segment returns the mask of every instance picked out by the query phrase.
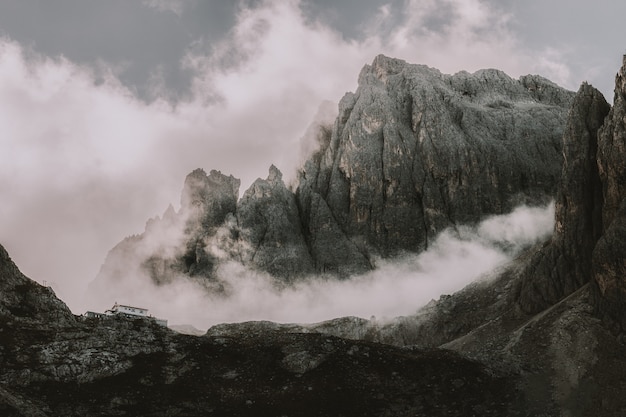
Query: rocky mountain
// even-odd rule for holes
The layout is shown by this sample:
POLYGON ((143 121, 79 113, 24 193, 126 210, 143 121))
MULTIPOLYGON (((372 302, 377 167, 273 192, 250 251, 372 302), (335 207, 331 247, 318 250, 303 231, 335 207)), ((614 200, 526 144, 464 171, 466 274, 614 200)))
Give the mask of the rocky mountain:
POLYGON ((281 285, 316 274, 344 278, 373 269, 378 258, 425 250, 435 235, 448 227, 476 222, 486 215, 507 213, 521 203, 548 202, 556 193, 562 162, 561 138, 573 94, 538 76, 525 76, 516 81, 496 69, 446 75, 434 69, 380 56, 361 70, 357 92, 346 94, 339 104, 339 114, 333 126, 319 126, 316 150, 301 170, 297 185, 289 190, 277 168, 272 166, 266 180, 258 179, 237 201, 239 180, 216 171, 195 170, 186 178, 178 214, 170 206, 162 218, 150 220, 143 235, 127 238, 111 251, 92 287, 92 293, 101 294, 124 280, 145 278, 162 285, 180 277, 196 281, 213 292, 227 291, 215 271, 223 262, 237 262, 253 270, 267 272, 281 285))
MULTIPOLYGON (((463 72, 450 76, 424 66, 410 64, 378 55, 371 66, 364 67, 359 77, 359 87, 355 93, 347 93, 339 104, 339 114, 331 133, 322 139, 319 150, 305 165, 297 191, 298 200, 304 214, 303 223, 318 269, 339 268, 338 264, 323 248, 336 238, 319 236, 320 225, 339 229, 367 261, 372 255, 391 256, 403 251, 418 251, 427 247, 433 237, 447 227, 475 222, 485 215, 507 212, 520 203, 548 199, 555 194, 561 163, 561 137, 572 94, 538 76, 528 76, 515 80, 498 70, 484 70, 471 74, 463 72)), ((348 265, 357 270, 365 263, 357 253, 348 265)))
MULTIPOLYGON (((583 84, 572 100, 562 131, 562 160, 555 184, 556 205, 554 234, 546 241, 529 248, 509 264, 452 295, 445 295, 421 309, 416 315, 384 321, 345 317, 317 324, 282 324, 259 322, 217 325, 201 337, 177 334, 146 319, 107 318, 96 320, 73 316, 48 288, 42 287, 23 276, 0 247, 0 414, 8 416, 160 415, 427 416, 622 416, 626 410, 625 388, 626 262, 626 133, 626 56, 617 77, 613 107, 591 86, 583 84)), ((340 175, 341 145, 332 146, 333 133, 306 167, 297 192, 290 193, 273 167, 267 180, 260 180, 237 202, 237 181, 218 172, 195 171, 186 182, 183 208, 149 224, 145 234, 126 239, 109 256, 157 256, 137 269, 154 268, 150 280, 169 270, 217 287, 206 273, 225 259, 252 263, 273 252, 281 263, 266 264, 265 268, 293 267, 289 259, 306 251, 314 254, 308 223, 301 219, 317 219, 327 237, 339 232, 358 253, 376 253, 371 234, 356 240, 349 230, 366 230, 376 223, 352 221, 348 210, 344 219, 334 213, 333 197, 317 188, 327 168, 331 177, 340 175), (279 232, 288 226, 295 228, 296 240, 288 240, 279 232), (205 200, 212 191, 219 194, 213 202, 205 200), (288 246, 283 259, 280 245, 288 246), (186 244, 195 236, 196 246, 186 244), (256 245, 232 244, 255 241, 256 245)), ((542 99, 556 101, 560 95, 536 88, 542 99)), ((315 254, 307 269, 318 271, 315 254)), ((104 265, 114 273, 112 261, 104 265)), ((376 218, 374 209, 367 219, 376 218)))

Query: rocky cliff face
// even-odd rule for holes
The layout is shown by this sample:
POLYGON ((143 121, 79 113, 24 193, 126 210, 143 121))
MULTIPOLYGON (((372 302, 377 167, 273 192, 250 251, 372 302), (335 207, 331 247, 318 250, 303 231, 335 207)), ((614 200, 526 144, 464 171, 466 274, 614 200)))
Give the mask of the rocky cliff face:
POLYGON ((377 258, 424 250, 435 235, 447 227, 479 221, 482 216, 507 212, 522 202, 544 202, 554 197, 562 163, 561 136, 573 94, 536 75, 514 80, 496 69, 448 76, 430 68, 380 56, 360 72, 358 91, 345 95, 339 106, 339 114, 332 128, 322 126, 318 135, 318 148, 302 169, 295 193, 285 186, 280 171, 272 166, 266 180, 258 179, 237 202, 239 181, 213 170, 208 177, 202 169, 192 172, 185 181, 179 214, 170 209, 162 218, 150 221, 143 235, 129 238, 111 252, 92 288, 99 293, 124 274, 132 276, 148 275, 154 283, 165 284, 180 276, 193 279, 213 291, 224 291, 215 270, 222 262, 238 262, 251 269, 266 272, 284 284, 317 273, 343 278, 373 269, 377 258))
POLYGON ((602 233, 602 210, 603 204, 602 187, 597 164, 598 132, 610 109, 601 93, 589 85, 583 84, 574 99, 563 138, 564 163, 555 208, 555 230, 550 242, 534 255, 528 267, 527 278, 520 283, 519 305, 527 312, 538 312, 567 296, 589 281, 591 270, 591 254, 602 233))
POLYGON ((244 264, 253 265, 274 276, 286 281, 302 275, 311 274, 315 271, 312 258, 303 235, 299 212, 294 194, 286 187, 282 179, 282 174, 276 167, 272 165, 266 180, 259 179, 245 192, 238 205, 237 214, 237 223, 241 233, 239 240, 245 242, 241 251, 241 259, 244 264))
POLYGON ((602 224, 604 233, 594 250, 592 260, 594 298, 602 316, 610 321, 616 332, 626 332, 626 257, 625 253, 626 243, 626 81, 626 55, 623 65, 616 77, 614 105, 598 135, 598 153, 597 158, 602 187, 603 202, 602 209, 602 224))
MULTIPOLYGON (((345 95, 339 106, 339 114, 330 136, 324 140, 318 153, 305 165, 298 190, 300 204, 309 209, 305 218, 305 234, 316 237, 317 230, 306 225, 323 223, 341 230, 367 258, 369 253, 388 256, 404 251, 418 251, 427 247, 429 240, 448 226, 476 221, 482 216, 510 211, 517 203, 551 198, 555 192, 561 165, 561 135, 572 94, 539 77, 529 76, 516 81, 496 69, 448 76, 428 67, 408 64, 403 61, 380 56, 360 72, 358 91, 345 95), (310 202, 322 201, 313 209, 310 202)), ((325 254, 313 251, 319 264, 336 264, 331 257, 326 263, 325 254)), ((356 257, 355 270, 364 263, 356 257)))

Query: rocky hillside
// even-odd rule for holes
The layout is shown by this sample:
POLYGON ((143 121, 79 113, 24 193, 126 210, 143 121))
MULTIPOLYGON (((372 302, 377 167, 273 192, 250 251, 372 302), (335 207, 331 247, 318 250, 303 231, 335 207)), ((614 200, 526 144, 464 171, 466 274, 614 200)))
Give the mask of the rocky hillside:
POLYGON ((407 348, 343 339, 318 333, 295 333, 271 324, 255 323, 243 332, 224 334, 211 333, 200 337, 177 334, 148 319, 127 319, 119 317, 92 319, 72 316, 66 306, 48 290, 23 276, 0 246, 0 413, 3 417, 102 416, 125 415, 138 416, 248 416, 271 415, 307 416, 401 416, 405 415, 452 416, 480 415, 491 416, 513 415, 521 400, 515 390, 516 377, 446 350, 407 348))
POLYGON ((235 261, 251 269, 270 273, 280 284, 312 275, 323 274, 343 278, 372 269, 377 258, 424 250, 437 233, 450 226, 477 222, 481 217, 509 212, 518 204, 544 202, 555 197, 562 163, 561 138, 573 94, 538 76, 525 76, 516 81, 496 69, 446 75, 434 69, 380 56, 361 70, 357 92, 346 94, 339 105, 339 114, 333 126, 320 126, 317 148, 303 168, 293 191, 286 186, 278 169, 272 165, 267 179, 259 179, 238 199, 239 180, 216 171, 195 170, 185 180, 179 213, 170 207, 162 217, 149 221, 143 234, 125 239, 110 252, 91 290, 98 295, 126 280, 145 279, 161 285, 181 277, 199 282, 213 292, 226 291, 215 271, 225 261, 235 261))

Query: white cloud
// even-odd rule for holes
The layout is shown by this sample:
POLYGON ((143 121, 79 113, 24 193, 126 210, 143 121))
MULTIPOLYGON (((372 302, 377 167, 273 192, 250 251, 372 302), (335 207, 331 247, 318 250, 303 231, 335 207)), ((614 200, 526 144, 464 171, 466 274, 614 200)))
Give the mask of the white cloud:
POLYGON ((92 304, 106 309, 112 300, 149 307, 155 315, 169 319, 170 324, 191 324, 198 328, 205 329, 216 323, 256 320, 268 320, 282 322, 310 323, 345 316, 376 317, 380 319, 412 314, 421 306, 443 294, 449 294, 482 277, 513 258, 523 249, 548 237, 553 230, 554 204, 543 207, 519 207, 510 214, 490 217, 475 227, 461 226, 458 231, 447 230, 440 234, 426 252, 391 260, 380 261, 375 271, 344 281, 316 277, 279 290, 268 275, 248 270, 239 264, 231 263, 221 265, 217 273, 227 289, 228 296, 209 294, 199 285, 184 277, 174 279, 172 284, 156 287, 145 274, 132 266, 138 264, 132 260, 127 266, 124 259, 117 267, 131 272, 129 277, 117 286, 103 287, 101 282, 93 294, 96 298, 92 304))

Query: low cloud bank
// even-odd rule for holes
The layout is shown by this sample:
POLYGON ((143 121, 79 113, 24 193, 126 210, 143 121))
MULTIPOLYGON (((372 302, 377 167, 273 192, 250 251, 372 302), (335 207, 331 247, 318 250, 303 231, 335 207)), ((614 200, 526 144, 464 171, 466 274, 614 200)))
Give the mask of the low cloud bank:
POLYGON ((294 285, 280 289, 275 286, 272 278, 265 274, 252 271, 237 263, 225 263, 218 269, 218 275, 228 289, 228 296, 209 294, 198 284, 186 279, 174 279, 171 284, 157 287, 145 276, 124 280, 115 291, 128 299, 100 300, 104 304, 116 301, 148 307, 154 315, 168 319, 171 324, 188 324, 204 329, 218 323, 254 320, 307 323, 348 316, 387 318, 414 313, 418 308, 434 298, 456 291, 509 261, 523 249, 550 236, 553 230, 554 204, 543 207, 519 207, 509 214, 491 217, 474 226, 464 226, 443 231, 423 253, 378 261, 376 270, 349 280, 340 281, 324 277, 312 277, 294 285))

